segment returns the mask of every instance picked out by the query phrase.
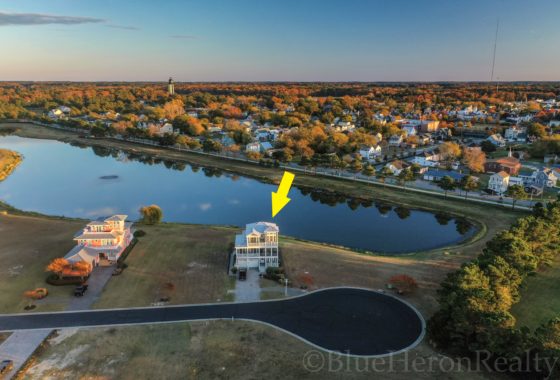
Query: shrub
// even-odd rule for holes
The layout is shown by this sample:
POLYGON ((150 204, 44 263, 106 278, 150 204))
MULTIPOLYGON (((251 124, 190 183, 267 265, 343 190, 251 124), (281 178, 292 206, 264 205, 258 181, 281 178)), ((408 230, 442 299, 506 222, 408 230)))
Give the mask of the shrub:
POLYGON ((138 238, 141 237, 146 236, 146 232, 143 230, 136 230, 134 233, 134 237, 138 238))
POLYGON ((156 205, 152 205, 148 206, 144 206, 139 209, 140 213, 142 217, 142 223, 149 225, 153 225, 162 221, 163 215, 162 209, 156 205))
POLYGON ((401 275, 397 275, 393 276, 389 279, 389 283, 395 288, 396 288, 399 293, 403 294, 407 294, 413 292, 418 286, 415 280, 411 277, 402 273, 401 275))
POLYGON ((284 269, 281 267, 268 267, 264 276, 266 278, 275 281, 279 281, 284 279, 285 278, 284 273, 284 269))
POLYGON ((57 286, 72 285, 80 285, 86 281, 89 276, 85 277, 86 278, 78 277, 68 277, 60 278, 55 274, 53 273, 47 277, 46 282, 51 285, 57 286))

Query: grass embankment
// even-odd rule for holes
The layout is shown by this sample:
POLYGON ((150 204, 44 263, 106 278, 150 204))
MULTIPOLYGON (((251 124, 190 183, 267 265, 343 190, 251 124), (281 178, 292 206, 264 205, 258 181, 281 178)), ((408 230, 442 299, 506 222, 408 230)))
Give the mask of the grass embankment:
POLYGON ((6 179, 15 169, 22 161, 22 157, 19 153, 12 151, 4 149, 0 149, 0 182, 6 179))
POLYGON ((125 262, 128 266, 121 275, 113 277, 94 306, 94 308, 106 308, 140 306, 145 306, 158 302, 163 298, 168 298, 171 304, 216 302, 228 300, 227 291, 231 283, 227 274, 228 254, 236 229, 228 228, 174 224, 162 224, 155 226, 140 225, 136 227, 146 232, 145 236, 139 238, 138 242, 125 262))
POLYGON ((517 327, 526 326, 533 329, 553 318, 560 317, 560 279, 560 257, 557 257, 550 267, 545 268, 534 275, 527 277, 522 285, 521 296, 521 301, 512 307, 511 312, 516 319, 517 327))
POLYGON ((45 282, 47 275, 45 268, 52 259, 64 256, 74 245, 73 237, 76 231, 83 227, 85 221, 67 220, 52 218, 12 215, 0 215, 0 260, 2 264, 0 271, 0 313, 23 312, 28 302, 23 296, 23 292, 40 287, 47 287, 49 291, 48 297, 38 302, 34 302, 37 306, 36 311, 63 310, 72 295, 71 288, 48 286, 45 282))

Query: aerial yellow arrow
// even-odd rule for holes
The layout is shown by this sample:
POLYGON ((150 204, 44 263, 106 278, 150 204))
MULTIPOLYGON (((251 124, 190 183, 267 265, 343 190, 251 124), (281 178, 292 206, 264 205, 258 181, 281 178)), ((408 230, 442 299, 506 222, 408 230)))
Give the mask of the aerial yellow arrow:
POLYGON ((274 217, 289 203, 291 199, 287 197, 289 191, 295 176, 291 173, 286 171, 283 175, 282 179, 278 188, 277 192, 272 192, 272 217, 274 217))

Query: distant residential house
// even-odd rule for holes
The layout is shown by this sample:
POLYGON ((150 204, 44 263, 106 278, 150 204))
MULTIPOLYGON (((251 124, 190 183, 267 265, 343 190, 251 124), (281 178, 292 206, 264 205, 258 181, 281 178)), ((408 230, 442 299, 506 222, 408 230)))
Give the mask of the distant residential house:
POLYGON ((519 160, 513 157, 504 157, 499 159, 487 160, 484 165, 485 172, 497 173, 501 171, 504 171, 510 175, 516 175, 521 168, 521 164, 519 160))
POLYGON ((420 131, 425 133, 428 132, 433 132, 438 130, 440 122, 439 121, 429 120, 422 120, 419 127, 420 131))
POLYGON ((403 143, 403 139, 402 135, 392 135, 389 139, 388 141, 389 145, 397 146, 403 143))
POLYGON ((415 126, 409 125, 405 125, 407 126, 403 126, 402 130, 404 131, 406 137, 411 136, 415 136, 417 135, 417 131, 415 126))
POLYGON ((548 154, 544 156, 543 162, 546 164, 554 164, 558 162, 560 162, 560 156, 559 156, 555 154, 548 154))
POLYGON ((426 151, 414 157, 411 162, 414 164, 417 164, 424 167, 434 167, 438 165, 441 158, 439 152, 433 151, 426 151))
POLYGON ((211 133, 215 133, 220 132, 222 131, 222 127, 218 125, 212 125, 208 127, 208 132, 211 133))
POLYGON ((394 176, 398 176, 404 169, 410 166, 410 165, 405 162, 401 160, 395 160, 385 165, 392 173, 394 176))
POLYGON ((560 120, 550 120, 548 124, 549 127, 559 127, 560 125, 560 120))
POLYGON ((558 182, 560 178, 560 169, 542 168, 543 169, 533 171, 530 175, 518 175, 523 181, 526 186, 533 186, 540 189, 549 188, 557 186, 558 182))
POLYGON ((358 152, 363 159, 367 160, 371 160, 381 155, 382 150, 381 146, 377 145, 374 147, 375 146, 370 146, 362 145, 359 150, 359 152, 358 152))
POLYGON ((162 125, 161 125, 158 133, 161 135, 167 134, 171 134, 174 132, 173 129, 173 125, 170 123, 166 123, 162 125))
POLYGON ((52 119, 56 119, 60 118, 64 116, 64 114, 61 110, 57 108, 58 109, 53 109, 49 111, 48 116, 48 117, 52 119))
POLYGON ((73 249, 69 251, 65 257, 70 263, 85 262, 90 264, 91 268, 101 265, 110 265, 115 264, 123 252, 133 239, 132 226, 132 222, 126 222, 127 215, 115 215, 101 221, 92 221, 86 225, 84 229, 78 232, 74 238, 77 244, 73 249))
POLYGON ((504 133, 504 137, 507 141, 512 142, 524 142, 528 139, 527 138, 526 128, 518 127, 519 126, 514 126, 506 129, 504 133))
POLYGON ((104 118, 114 120, 120 118, 120 113, 111 110, 103 113, 102 114, 102 115, 104 118))
POLYGON ((66 106, 59 106, 59 107, 52 109, 48 112, 48 117, 52 119, 57 119, 64 118, 71 112, 71 108, 66 106))
POLYGON ((486 140, 490 142, 495 146, 499 147, 503 147, 506 145, 506 141, 505 140, 501 135, 497 134, 492 134, 494 135, 489 136, 486 140))
POLYGON ((424 180, 429 181, 436 182, 440 181, 443 177, 448 176, 452 178, 452 179, 456 181, 460 181, 465 175, 454 171, 447 170, 429 169, 424 173, 423 178, 424 180))
POLYGON ((162 136, 167 133, 169 134, 174 133, 173 126, 171 123, 149 122, 143 121, 139 121, 137 124, 137 128, 144 130, 148 130, 152 131, 157 135, 162 136))
POLYGON ((499 172, 494 174, 490 176, 488 184, 488 190, 498 195, 504 195, 508 189, 510 177, 508 173, 504 171, 499 172))
POLYGON ((260 142, 256 141, 258 142, 253 142, 246 145, 245 150, 247 152, 265 153, 273 149, 273 147, 271 143, 267 142, 260 142))
POLYGON ((355 125, 351 122, 347 121, 339 121, 337 122, 331 126, 332 128, 333 129, 338 132, 344 132, 348 131, 349 132, 354 130, 355 129, 355 125))
POLYGON ((268 222, 258 222, 256 223, 247 224, 245 230, 240 234, 236 235, 235 239, 234 258, 234 266, 238 269, 247 269, 254 268, 262 272, 266 271, 266 267, 279 267, 278 243, 279 229, 276 224, 268 222))

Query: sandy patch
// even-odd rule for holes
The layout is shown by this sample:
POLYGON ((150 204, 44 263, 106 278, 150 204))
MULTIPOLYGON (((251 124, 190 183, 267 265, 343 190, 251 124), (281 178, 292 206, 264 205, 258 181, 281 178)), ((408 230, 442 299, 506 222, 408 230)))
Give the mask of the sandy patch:
POLYGON ((49 340, 49 344, 53 346, 55 346, 63 342, 63 341, 77 333, 80 330, 77 328, 67 328, 65 329, 57 330, 57 335, 53 337, 49 340))
POLYGON ((28 373, 32 378, 50 379, 54 379, 58 377, 48 375, 54 371, 61 371, 74 364, 78 361, 81 355, 89 349, 90 345, 81 345, 67 352, 63 355, 55 354, 51 357, 43 360, 39 363, 29 368, 28 373))

